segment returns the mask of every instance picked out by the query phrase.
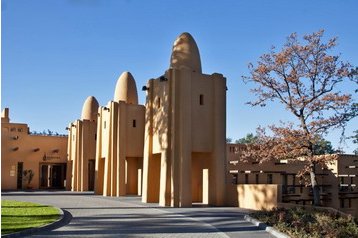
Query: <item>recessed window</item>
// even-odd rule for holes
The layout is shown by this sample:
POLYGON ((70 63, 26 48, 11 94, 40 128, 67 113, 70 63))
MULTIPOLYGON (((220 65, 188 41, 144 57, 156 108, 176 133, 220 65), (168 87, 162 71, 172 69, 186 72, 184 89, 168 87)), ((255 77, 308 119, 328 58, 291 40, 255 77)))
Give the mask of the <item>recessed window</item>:
POLYGON ((22 128, 18 128, 18 132, 22 132, 24 130, 22 128))
POLYGON ((256 174, 255 176, 256 184, 259 184, 259 174, 256 174))
POLYGON ((16 127, 15 129, 14 127, 10 129, 11 132, 16 131, 16 127))
POLYGON ((204 95, 202 94, 200 94, 199 101, 200 105, 204 105, 204 95))
POLYGON ((340 199, 340 207, 343 208, 344 208, 345 202, 344 204, 344 199, 340 199))
POLYGON ((162 98, 158 97, 157 102, 157 107, 160 108, 161 106, 161 99, 162 98))
POLYGON ((97 134, 95 132, 95 137, 94 137, 96 141, 97 139, 97 134))
POLYGON ((249 174, 245 174, 245 184, 249 184, 249 174))
POLYGON ((237 174, 233 174, 232 177, 232 184, 238 184, 238 175, 237 174))
POLYGON ((136 120, 133 120, 133 126, 135 129, 136 125, 136 120))
POLYGON ((268 184, 272 184, 273 182, 273 175, 272 174, 268 174, 267 177, 267 182, 268 184))

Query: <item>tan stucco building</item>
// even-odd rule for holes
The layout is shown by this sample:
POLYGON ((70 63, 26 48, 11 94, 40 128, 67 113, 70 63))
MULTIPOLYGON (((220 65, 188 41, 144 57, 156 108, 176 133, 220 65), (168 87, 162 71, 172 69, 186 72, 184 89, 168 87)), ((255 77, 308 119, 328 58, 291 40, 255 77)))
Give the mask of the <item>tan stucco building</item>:
POLYGON ((135 80, 130 72, 124 72, 119 78, 116 85, 113 101, 108 102, 106 106, 99 108, 98 113, 97 143, 96 150, 96 170, 95 193, 107 196, 120 196, 129 194, 136 195, 141 195, 143 156, 144 127, 145 107, 138 104, 138 98, 135 80))
POLYGON ((203 74, 201 68, 201 62, 198 48, 194 39, 189 33, 183 33, 176 40, 173 46, 169 69, 165 71, 163 75, 157 78, 149 80, 144 89, 147 93, 144 155, 143 168, 143 187, 142 202, 159 202, 161 206, 187 207, 196 202, 219 206, 225 204, 225 157, 226 149, 225 145, 226 127, 226 79, 220 74, 203 74))
POLYGON ((30 134, 28 125, 23 123, 16 123, 10 122, 9 113, 9 109, 5 108, 2 112, 1 117, 1 190, 27 189, 27 185, 23 178, 23 172, 26 170, 33 170, 34 176, 28 188, 38 189, 39 188, 45 189, 54 188, 64 188, 67 182, 66 178, 67 142, 67 136, 47 135, 30 134))
MULTIPOLYGON (((261 164, 255 160, 244 161, 240 156, 245 149, 245 145, 235 144, 227 144, 227 160, 228 170, 226 175, 228 180, 231 180, 232 185, 228 185, 227 192, 229 195, 228 205, 230 205, 253 209, 269 209, 278 205, 283 206, 288 203, 303 205, 311 205, 313 197, 310 186, 305 187, 305 181, 300 179, 296 176, 298 172, 304 168, 306 162, 302 161, 283 160, 269 161, 261 164)), ((317 165, 317 181, 320 188, 321 204, 326 207, 331 207, 343 212, 351 214, 358 217, 358 155, 350 155, 338 154, 337 159, 332 162, 328 163, 323 167, 317 165)), ((307 181, 310 176, 307 175, 307 181)))
POLYGON ((67 183, 66 189, 73 191, 87 191, 94 190, 95 174, 96 139, 97 135, 97 114, 99 105, 95 97, 89 96, 85 101, 82 109, 81 118, 69 124, 67 128, 69 132, 68 135, 68 147, 67 176, 71 182, 67 183))
MULTIPOLYGON (((23 189, 21 176, 23 169, 32 169, 35 173, 33 188, 65 187, 69 190, 76 191, 94 190, 96 194, 106 196, 141 195, 143 202, 158 203, 162 206, 181 207, 190 207, 194 202, 217 206, 229 205, 254 209, 267 209, 284 204, 295 204, 306 205, 311 203, 312 197, 309 187, 305 187, 295 176, 305 164, 288 161, 273 161, 260 164, 256 161, 242 162, 240 155, 245 146, 236 144, 226 144, 226 78, 217 73, 211 74, 202 73, 200 54, 195 41, 189 33, 183 33, 174 41, 169 67, 161 76, 149 80, 142 90, 146 92, 146 106, 138 104, 137 84, 131 73, 125 72, 118 78, 113 99, 104 106, 100 106, 94 97, 88 97, 83 106, 81 118, 69 124, 69 137, 30 135, 26 124, 9 123, 8 108, 2 112, 2 189, 23 189)), ((358 216, 358 202, 357 179, 358 157, 351 155, 339 155, 336 161, 318 171, 317 178, 320 185, 322 204, 358 216)))

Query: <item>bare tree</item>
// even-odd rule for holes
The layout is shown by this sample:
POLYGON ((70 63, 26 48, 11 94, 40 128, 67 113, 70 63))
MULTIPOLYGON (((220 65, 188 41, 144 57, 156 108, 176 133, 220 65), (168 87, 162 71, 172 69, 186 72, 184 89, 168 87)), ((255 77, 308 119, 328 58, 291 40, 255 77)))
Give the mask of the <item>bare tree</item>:
POLYGON ((255 85, 252 91, 258 99, 248 103, 253 106, 266 106, 266 102, 278 101, 290 112, 295 120, 288 123, 283 123, 279 126, 270 126, 271 134, 269 135, 264 128, 258 128, 257 133, 258 138, 256 144, 249 147, 244 156, 258 159, 262 162, 271 159, 285 159, 304 160, 307 165, 300 175, 310 173, 310 184, 313 190, 314 205, 320 205, 320 195, 315 173, 317 164, 324 164, 336 157, 332 155, 326 155, 316 156, 314 145, 331 130, 337 128, 344 129, 348 121, 357 116, 358 108, 349 92, 343 93, 337 88, 341 83, 350 82, 355 82, 352 76, 353 68, 349 63, 340 60, 340 55, 330 55, 330 51, 337 45, 337 38, 330 39, 324 43, 322 38, 324 30, 303 36, 304 44, 300 43, 296 33, 291 34, 281 50, 277 52, 273 46, 270 53, 262 55, 256 65, 249 64, 250 75, 242 77, 245 82, 253 82, 255 85))

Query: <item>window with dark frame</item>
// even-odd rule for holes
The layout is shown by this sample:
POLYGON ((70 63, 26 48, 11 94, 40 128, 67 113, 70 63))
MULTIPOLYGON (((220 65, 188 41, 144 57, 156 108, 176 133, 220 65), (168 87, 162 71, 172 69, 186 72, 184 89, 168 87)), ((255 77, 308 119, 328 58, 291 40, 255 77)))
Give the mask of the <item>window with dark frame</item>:
POLYGON ((267 177, 267 182, 268 184, 272 184, 273 182, 273 175, 272 174, 268 174, 267 177))
POLYGON ((344 208, 344 199, 340 199, 340 207, 343 208, 344 208))
POLYGON ((204 95, 202 94, 200 94, 199 101, 200 105, 204 105, 204 95))
POLYGON ((133 120, 133 128, 137 127, 136 126, 136 120, 133 120))
POLYGON ((238 184, 238 174, 233 174, 232 177, 232 184, 238 184))

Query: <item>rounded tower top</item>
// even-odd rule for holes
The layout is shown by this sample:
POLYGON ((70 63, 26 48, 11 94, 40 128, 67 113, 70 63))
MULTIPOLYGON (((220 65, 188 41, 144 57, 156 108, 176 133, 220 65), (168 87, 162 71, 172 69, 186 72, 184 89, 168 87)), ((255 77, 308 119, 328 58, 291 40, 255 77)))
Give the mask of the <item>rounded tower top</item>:
POLYGON ((83 105, 81 117, 81 120, 88 120, 95 121, 97 120, 97 116, 99 104, 95 97, 91 96, 88 96, 83 105))
POLYGON ((114 101, 118 102, 119 101, 124 101, 129 104, 138 104, 138 98, 136 84, 134 79, 131 73, 129 72, 123 72, 119 78, 118 79, 116 85, 114 97, 114 101))
POLYGON ((170 63, 170 67, 173 68, 186 68, 186 67, 190 68, 195 71, 201 73, 201 62, 200 57, 199 50, 196 43, 194 39, 189 33, 185 32, 180 35, 175 41, 173 45, 170 63))

